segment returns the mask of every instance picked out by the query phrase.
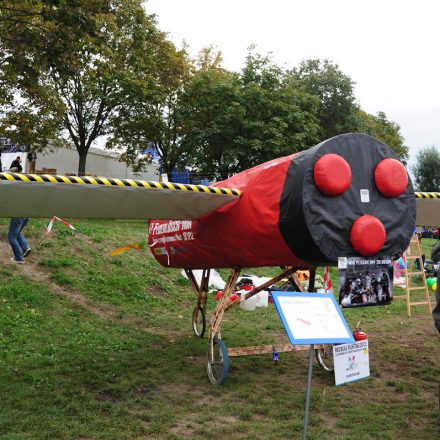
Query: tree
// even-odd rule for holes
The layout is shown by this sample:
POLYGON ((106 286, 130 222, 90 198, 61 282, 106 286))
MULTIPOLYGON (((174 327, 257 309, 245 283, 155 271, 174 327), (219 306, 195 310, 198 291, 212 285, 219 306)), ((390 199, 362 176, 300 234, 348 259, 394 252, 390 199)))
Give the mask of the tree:
POLYGON ((317 97, 320 103, 318 115, 320 127, 320 138, 323 140, 339 134, 358 131, 359 123, 357 116, 357 107, 353 90, 354 84, 350 77, 342 73, 338 66, 327 60, 311 59, 302 62, 298 68, 294 68, 291 72, 292 76, 300 81, 306 92, 317 97))
POLYGON ((358 131, 375 137, 382 141, 389 147, 396 152, 400 159, 405 162, 408 158, 408 147, 404 145, 404 139, 400 132, 400 126, 393 121, 388 120, 384 112, 378 112, 376 116, 369 114, 364 111, 359 109, 358 113, 359 123, 359 127, 358 131))
POLYGON ((150 149, 154 149, 160 159, 163 173, 169 173, 174 169, 185 166, 185 158, 188 153, 187 141, 188 133, 182 130, 181 98, 185 85, 191 74, 193 67, 184 49, 178 50, 169 42, 163 41, 161 45, 161 62, 156 68, 156 73, 160 87, 153 98, 139 94, 133 96, 131 105, 121 110, 117 116, 112 119, 114 130, 108 144, 112 148, 121 148, 124 152, 120 158, 137 170, 142 169, 143 165, 151 161, 150 149))
POLYGON ((8 1, 0 11, 0 20, 7 23, 12 13, 17 19, 0 31, 0 46, 4 49, 1 77, 14 87, 13 98, 3 103, 2 131, 17 142, 37 143, 42 148, 51 140, 59 139, 63 135, 72 141, 79 154, 79 175, 85 174, 86 159, 89 148, 98 137, 112 132, 111 121, 115 121, 119 115, 126 113, 134 97, 146 101, 155 97, 158 92, 157 68, 161 65, 161 48, 167 45, 166 36, 157 29, 154 19, 144 13, 141 0, 101 0, 91 1, 43 0, 31 2, 24 0, 18 2, 8 1))
POLYGON ((244 69, 239 73, 229 72, 218 67, 202 68, 194 76, 186 91, 187 111, 191 112, 186 119, 191 134, 189 143, 193 146, 192 163, 202 174, 213 175, 218 178, 224 178, 234 173, 272 159, 304 149, 314 144, 318 140, 317 99, 303 91, 294 79, 286 75, 282 69, 273 63, 270 56, 265 57, 255 54, 251 50, 247 57, 244 69))
POLYGON ((422 149, 417 155, 416 164, 411 169, 414 176, 415 188, 420 191, 430 192, 431 191, 439 191, 440 187, 440 152, 433 146, 422 149))

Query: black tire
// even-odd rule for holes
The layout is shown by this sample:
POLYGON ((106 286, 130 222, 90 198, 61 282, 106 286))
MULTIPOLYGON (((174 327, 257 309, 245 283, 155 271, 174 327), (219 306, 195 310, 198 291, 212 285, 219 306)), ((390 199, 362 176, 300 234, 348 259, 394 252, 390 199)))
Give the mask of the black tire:
POLYGON ((204 335, 206 330, 206 314, 204 309, 201 305, 197 305, 194 309, 192 318, 193 330, 195 335, 201 338, 203 338, 204 335))
POLYGON ((331 372, 335 371, 334 370, 333 351, 333 345, 331 344, 326 344, 323 348, 319 348, 315 349, 315 352, 318 363, 320 367, 326 371, 331 372))
POLYGON ((228 375, 229 363, 229 359, 227 350, 226 346, 222 340, 217 337, 214 337, 213 344, 213 349, 214 357, 212 360, 211 357, 210 349, 208 350, 207 367, 207 371, 208 377, 211 383, 215 385, 222 385, 226 382, 228 375))

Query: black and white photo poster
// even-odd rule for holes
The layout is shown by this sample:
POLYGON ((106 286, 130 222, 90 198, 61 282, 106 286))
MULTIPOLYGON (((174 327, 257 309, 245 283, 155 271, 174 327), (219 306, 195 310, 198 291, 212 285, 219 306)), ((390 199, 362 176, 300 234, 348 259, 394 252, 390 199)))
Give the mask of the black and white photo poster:
POLYGON ((383 257, 378 259, 368 259, 360 257, 341 257, 338 261, 339 277, 338 275, 339 298, 339 303, 344 307, 356 307, 382 305, 388 304, 392 301, 393 295, 393 267, 391 258, 387 257, 383 257))

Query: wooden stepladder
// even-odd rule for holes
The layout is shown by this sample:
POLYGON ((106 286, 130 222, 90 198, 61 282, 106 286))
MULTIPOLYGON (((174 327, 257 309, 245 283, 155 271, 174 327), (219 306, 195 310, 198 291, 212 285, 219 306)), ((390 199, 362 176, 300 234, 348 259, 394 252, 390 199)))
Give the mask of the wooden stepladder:
POLYGON ((404 263, 404 270, 406 281, 406 297, 407 313, 408 317, 411 317, 411 306, 427 305, 429 313, 432 313, 429 290, 428 286, 426 282, 426 278, 419 239, 415 233, 411 239, 408 247, 404 254, 406 260, 404 263), (419 301, 411 302, 411 291, 416 291, 421 290, 425 291, 425 301, 419 301), (412 278, 417 276, 422 278, 422 286, 413 286, 412 278), (417 267, 416 261, 419 261, 419 270, 417 267), (409 267, 407 267, 407 260, 409 263, 409 267))

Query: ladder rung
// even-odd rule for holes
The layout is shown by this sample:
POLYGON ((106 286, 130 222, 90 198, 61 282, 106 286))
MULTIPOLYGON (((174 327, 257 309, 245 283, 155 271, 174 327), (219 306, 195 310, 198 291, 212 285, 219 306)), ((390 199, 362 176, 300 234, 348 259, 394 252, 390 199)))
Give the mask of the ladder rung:
POLYGON ((408 290, 424 290, 426 289, 427 291, 427 287, 425 286, 422 286, 418 287, 409 287, 408 290))
POLYGON ((418 271, 414 272, 407 272, 406 275, 418 275, 420 276, 424 274, 424 272, 422 271, 418 271))
POLYGON ((420 305, 425 305, 430 304, 426 301, 421 301, 423 302, 416 302, 410 303, 411 306, 420 305))
POLYGON ((421 257, 419 256, 413 256, 410 255, 405 257, 407 259, 418 259, 421 257))

